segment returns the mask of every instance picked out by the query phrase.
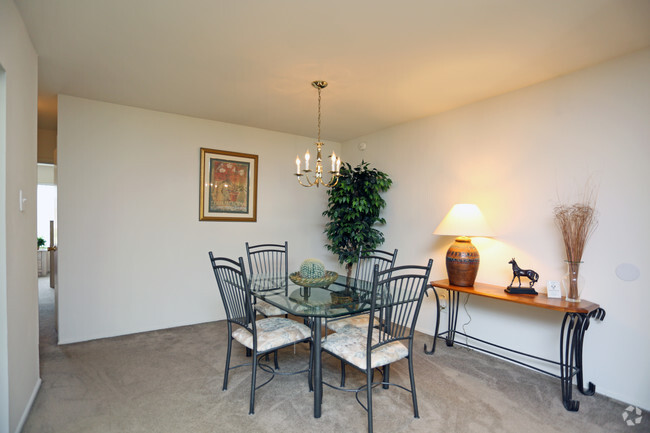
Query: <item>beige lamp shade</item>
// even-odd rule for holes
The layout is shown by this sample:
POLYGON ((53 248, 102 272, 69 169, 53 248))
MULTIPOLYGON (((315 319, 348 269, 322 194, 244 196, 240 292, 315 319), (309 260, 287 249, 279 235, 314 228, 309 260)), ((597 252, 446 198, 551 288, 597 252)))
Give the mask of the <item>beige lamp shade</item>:
POLYGON ((446 257, 446 265, 450 284, 463 287, 473 287, 478 270, 480 261, 479 252, 471 242, 470 236, 492 236, 493 232, 478 207, 473 204, 455 204, 435 230, 433 234, 442 235, 458 236, 447 252, 446 257))
POLYGON ((488 237, 493 235, 493 231, 489 226, 478 206, 474 204, 455 204, 438 226, 432 234, 438 235, 461 236, 475 236, 488 237))

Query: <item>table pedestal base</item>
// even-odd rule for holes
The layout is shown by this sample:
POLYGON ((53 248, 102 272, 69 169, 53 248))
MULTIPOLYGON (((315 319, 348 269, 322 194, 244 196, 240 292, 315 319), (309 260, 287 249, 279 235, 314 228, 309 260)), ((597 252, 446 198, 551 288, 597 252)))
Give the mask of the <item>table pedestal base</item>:
POLYGON ((314 418, 321 418, 322 391, 322 373, 321 350, 322 326, 321 321, 321 317, 313 317, 312 327, 313 326, 312 332, 313 334, 313 377, 314 399, 314 418))

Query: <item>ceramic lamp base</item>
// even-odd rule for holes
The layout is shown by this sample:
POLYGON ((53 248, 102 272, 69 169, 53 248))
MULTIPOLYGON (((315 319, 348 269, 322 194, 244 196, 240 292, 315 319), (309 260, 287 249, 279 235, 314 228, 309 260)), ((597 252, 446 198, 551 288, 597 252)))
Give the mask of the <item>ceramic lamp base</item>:
POLYGON ((470 238, 466 237, 458 237, 448 250, 446 257, 446 266, 450 285, 465 287, 473 287, 478 271, 480 259, 478 251, 472 243, 470 238))

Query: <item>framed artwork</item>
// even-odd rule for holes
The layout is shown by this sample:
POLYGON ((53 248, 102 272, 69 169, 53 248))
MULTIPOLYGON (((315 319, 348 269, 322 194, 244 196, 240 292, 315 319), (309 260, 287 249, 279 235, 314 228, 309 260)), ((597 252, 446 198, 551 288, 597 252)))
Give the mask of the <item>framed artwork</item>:
POLYGON ((257 176, 258 156, 256 155, 202 148, 200 148, 200 221, 237 221, 256 222, 257 200, 257 176))

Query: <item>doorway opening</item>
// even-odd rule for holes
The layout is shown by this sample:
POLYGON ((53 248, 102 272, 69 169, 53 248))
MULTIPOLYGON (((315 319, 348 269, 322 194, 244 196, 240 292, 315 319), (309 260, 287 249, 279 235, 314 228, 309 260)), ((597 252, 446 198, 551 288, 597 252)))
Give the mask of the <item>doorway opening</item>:
POLYGON ((37 237, 39 238, 38 259, 39 318, 41 339, 46 335, 55 336, 57 328, 57 297, 55 281, 56 269, 56 233, 57 199, 56 166, 52 164, 44 164, 38 163, 37 205, 37 237))

